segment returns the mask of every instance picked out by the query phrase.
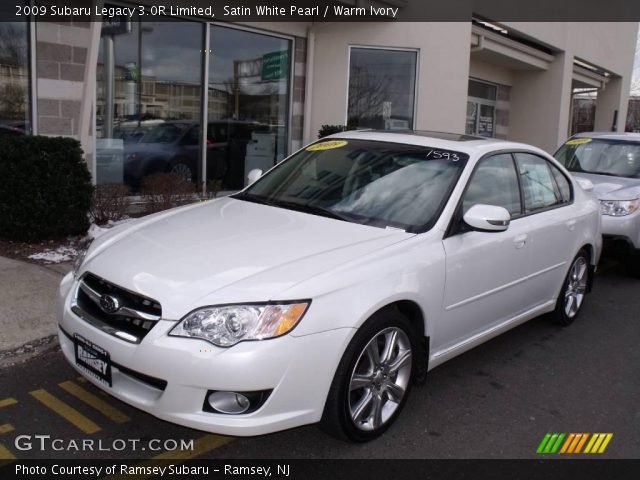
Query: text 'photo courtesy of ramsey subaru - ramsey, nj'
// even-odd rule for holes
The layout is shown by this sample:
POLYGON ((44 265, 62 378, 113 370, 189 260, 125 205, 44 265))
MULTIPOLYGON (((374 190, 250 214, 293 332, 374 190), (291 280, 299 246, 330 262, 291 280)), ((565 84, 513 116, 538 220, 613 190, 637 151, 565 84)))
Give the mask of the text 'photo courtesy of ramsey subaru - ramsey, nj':
MULTIPOLYGON (((317 422, 330 434, 356 442, 370 441, 384 433, 402 412, 413 385, 424 383, 428 370, 532 318, 546 313, 562 326, 574 322, 587 298, 602 248, 601 203, 570 172, 574 164, 560 156, 560 162, 538 148, 524 144, 472 136, 414 131, 388 132, 367 130, 334 134, 307 146, 264 173, 253 170, 250 185, 236 194, 147 216, 114 228, 94 241, 59 286, 58 335, 64 356, 87 380, 120 400, 167 421, 201 430, 237 436, 259 435, 317 422)), ((602 201, 635 199, 600 196, 602 201)))

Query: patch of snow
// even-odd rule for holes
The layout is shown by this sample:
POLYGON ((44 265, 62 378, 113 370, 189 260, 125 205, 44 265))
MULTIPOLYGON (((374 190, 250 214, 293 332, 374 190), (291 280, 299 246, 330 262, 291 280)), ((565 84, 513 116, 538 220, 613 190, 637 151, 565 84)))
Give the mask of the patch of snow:
POLYGON ((75 247, 68 245, 70 246, 61 246, 53 250, 49 249, 35 254, 29 255, 29 259, 41 261, 46 264, 52 264, 70 261, 74 259, 79 253, 75 247))
POLYGON ((127 218, 116 221, 109 221, 107 225, 103 226, 99 226, 93 223, 91 224, 86 236, 78 241, 81 246, 76 246, 76 241, 70 236, 68 244, 60 246, 54 249, 48 249, 31 255, 27 258, 34 260, 39 261, 45 264, 55 264, 74 260, 82 250, 82 245, 86 245, 91 241, 99 237, 114 227, 128 222, 135 219, 127 218))

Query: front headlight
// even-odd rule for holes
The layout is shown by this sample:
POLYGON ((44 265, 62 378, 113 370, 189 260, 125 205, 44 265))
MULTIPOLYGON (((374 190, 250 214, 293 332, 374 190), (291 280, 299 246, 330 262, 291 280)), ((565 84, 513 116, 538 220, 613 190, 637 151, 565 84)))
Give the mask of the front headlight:
POLYGON ((170 331, 169 335, 174 336, 200 338, 220 347, 229 347, 242 341, 253 340, 259 340, 278 337, 284 335, 292 330, 302 318, 308 307, 310 302, 272 304, 244 305, 213 306, 201 308, 190 313, 185 317, 170 331))
POLYGON ((640 199, 636 199, 632 200, 623 201, 617 200, 601 200, 601 213, 604 215, 612 216, 616 217, 629 215, 634 212, 640 208, 640 199))

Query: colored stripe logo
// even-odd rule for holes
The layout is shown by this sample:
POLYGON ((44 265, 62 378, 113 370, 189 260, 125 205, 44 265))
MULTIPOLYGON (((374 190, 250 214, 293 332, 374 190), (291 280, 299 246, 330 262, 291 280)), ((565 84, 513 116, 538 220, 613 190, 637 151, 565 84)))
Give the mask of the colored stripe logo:
POLYGON ((606 449, 613 436, 613 433, 546 433, 542 440, 538 446, 536 453, 541 454, 602 454, 606 449))

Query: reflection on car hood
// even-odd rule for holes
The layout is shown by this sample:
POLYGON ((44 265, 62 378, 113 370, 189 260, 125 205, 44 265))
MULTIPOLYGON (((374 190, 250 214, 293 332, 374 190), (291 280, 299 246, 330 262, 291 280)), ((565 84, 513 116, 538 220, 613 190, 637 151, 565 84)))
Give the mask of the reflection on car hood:
POLYGON ((640 197, 640 179, 583 173, 572 172, 575 176, 588 179, 594 184, 593 194, 599 199, 604 200, 630 200, 640 197))
POLYGON ((141 219, 128 229, 122 230, 97 243, 87 257, 84 268, 117 284, 161 301, 164 318, 176 319, 193 309, 206 304, 279 300, 278 295, 299 282, 344 264, 349 261, 412 236, 405 232, 360 225, 235 199, 227 197, 176 212, 170 211, 147 220, 141 219))

